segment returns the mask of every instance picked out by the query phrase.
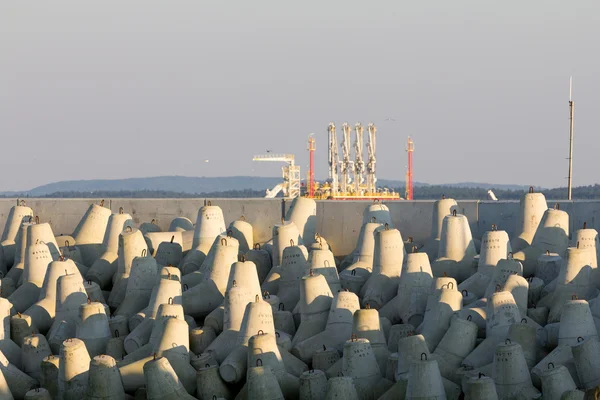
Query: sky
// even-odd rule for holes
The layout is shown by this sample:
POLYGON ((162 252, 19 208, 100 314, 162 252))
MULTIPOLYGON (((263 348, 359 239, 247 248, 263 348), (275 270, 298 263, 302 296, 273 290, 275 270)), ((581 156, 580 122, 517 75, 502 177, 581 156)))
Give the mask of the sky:
POLYGON ((377 177, 404 180, 406 165, 405 143, 409 134, 415 142, 414 181, 430 183, 476 182, 505 183, 554 187, 566 185, 569 138, 569 76, 573 76, 575 109, 574 186, 598 183, 596 160, 600 146, 598 100, 600 89, 600 4, 597 0, 467 1, 255 1, 17 1, 1 0, 0 9, 0 191, 29 189, 38 185, 64 180, 182 175, 188 176, 279 175, 281 164, 252 162, 252 155, 267 152, 292 153, 306 175, 308 162, 307 135, 316 134, 316 177, 327 177, 327 124, 335 122, 340 133, 342 122, 377 125, 377 177))

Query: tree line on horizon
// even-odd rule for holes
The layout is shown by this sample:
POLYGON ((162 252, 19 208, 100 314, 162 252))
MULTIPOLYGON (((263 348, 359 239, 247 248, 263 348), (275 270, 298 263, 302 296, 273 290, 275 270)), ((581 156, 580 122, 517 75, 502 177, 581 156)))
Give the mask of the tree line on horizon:
MULTIPOLYGON (((414 188, 413 196, 415 200, 427 200, 438 199, 443 196, 460 200, 488 200, 488 188, 458 187, 439 185, 414 188)), ((572 199, 587 200, 600 199, 600 184, 577 187, 573 188, 572 195, 572 199)), ((498 200, 519 200, 526 190, 496 189, 492 187, 491 188, 498 200)), ((563 200, 567 198, 567 188, 553 188, 540 190, 548 200, 563 200)), ((404 188, 395 188, 400 193, 404 193, 404 188)))
MULTIPOLYGON (((38 196, 30 196, 26 193, 19 195, 3 195, 4 198, 22 197, 51 198, 171 198, 197 198, 201 197, 216 198, 264 198, 265 190, 241 189, 239 190, 231 190, 200 193, 189 193, 160 190, 123 190, 113 191, 109 190, 91 191, 60 191, 38 196)), ((436 185, 415 188, 414 195, 414 200, 436 200, 445 197, 460 200, 488 200, 487 188, 460 187, 436 185)), ((573 199, 586 200, 600 199, 600 184, 577 187, 573 188, 573 199)), ((527 191, 521 190, 497 189, 491 188, 498 200, 518 200, 527 191)), ((548 200, 562 200, 567 198, 566 188, 543 189, 542 192, 548 200)), ((404 194, 404 186, 393 189, 399 193, 404 194)))

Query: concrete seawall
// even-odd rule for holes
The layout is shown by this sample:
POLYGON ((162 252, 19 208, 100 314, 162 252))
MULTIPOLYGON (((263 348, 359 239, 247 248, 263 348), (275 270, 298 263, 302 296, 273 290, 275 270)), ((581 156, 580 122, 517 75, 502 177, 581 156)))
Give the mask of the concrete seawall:
MULTIPOLYGON (((244 215, 254 228, 256 242, 262 243, 270 239, 273 225, 279 223, 291 202, 280 199, 206 199, 202 198, 170 199, 126 199, 114 198, 105 200, 105 206, 116 212, 123 206, 124 211, 131 214, 137 224, 154 220, 157 225, 166 230, 173 218, 181 216, 186 217, 195 222, 198 209, 207 201, 222 208, 227 223, 239 218, 244 215)), ((368 202, 360 201, 317 201, 317 231, 327 239, 336 255, 346 255, 354 248, 362 220, 362 213, 368 202)), ((491 201, 458 201, 459 211, 469 219, 473 236, 478 238, 495 223, 499 229, 505 230, 512 236, 518 223, 519 205, 518 201, 491 201)), ((103 199, 41 199, 29 198, 25 201, 34 211, 41 221, 50 223, 56 235, 71 233, 90 204, 99 202, 103 199)), ((396 226, 400 229, 405 240, 410 236, 418 243, 430 237, 433 201, 390 201, 385 203, 389 208, 396 226)), ((594 228, 600 231, 600 201, 565 201, 559 201, 561 210, 567 211, 570 216, 570 231, 580 228, 586 221, 589 228, 594 228)), ((10 209, 18 201, 14 199, 0 199, 0 226, 3 226, 10 209)))

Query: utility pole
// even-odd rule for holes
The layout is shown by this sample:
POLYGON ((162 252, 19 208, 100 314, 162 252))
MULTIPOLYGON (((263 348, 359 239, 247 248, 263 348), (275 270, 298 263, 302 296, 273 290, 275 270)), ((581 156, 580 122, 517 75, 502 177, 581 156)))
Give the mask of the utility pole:
POLYGON ((574 102, 572 99, 572 76, 570 79, 570 94, 569 98, 570 118, 569 116, 570 124, 570 130, 569 153, 569 159, 568 157, 569 162, 568 181, 568 200, 572 200, 572 175, 573 153, 574 127, 574 102))

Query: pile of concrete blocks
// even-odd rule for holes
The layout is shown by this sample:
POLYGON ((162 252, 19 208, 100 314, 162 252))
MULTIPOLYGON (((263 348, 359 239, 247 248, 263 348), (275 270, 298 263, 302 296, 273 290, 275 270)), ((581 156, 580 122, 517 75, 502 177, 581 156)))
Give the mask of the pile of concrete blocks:
POLYGON ((137 226, 124 209, 114 214, 101 203, 91 205, 71 235, 54 235, 51 225, 36 218, 34 211, 21 201, 9 213, 0 243, 0 318, 0 399, 251 399, 351 400, 398 399, 583 399, 600 385, 600 277, 598 271, 599 233, 585 226, 570 235, 568 214, 557 204, 550 210, 542 193, 523 194, 518 232, 512 238, 498 225, 492 225, 479 241, 474 240, 467 217, 458 213, 454 199, 442 199, 434 203, 431 237, 422 244, 405 239, 384 203, 367 204, 355 250, 342 259, 336 258, 326 238, 316 232, 316 202, 308 198, 296 198, 281 223, 274 226, 269 242, 255 243, 252 225, 244 218, 226 222, 220 206, 207 202, 199 209, 195 223, 184 217, 175 218, 165 232, 152 221, 137 226))

